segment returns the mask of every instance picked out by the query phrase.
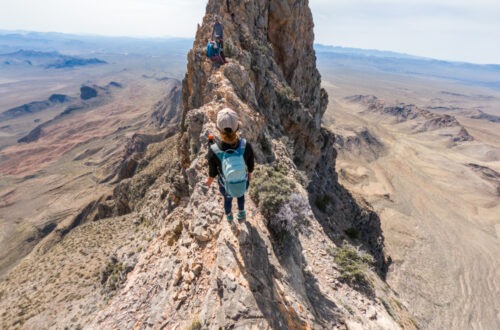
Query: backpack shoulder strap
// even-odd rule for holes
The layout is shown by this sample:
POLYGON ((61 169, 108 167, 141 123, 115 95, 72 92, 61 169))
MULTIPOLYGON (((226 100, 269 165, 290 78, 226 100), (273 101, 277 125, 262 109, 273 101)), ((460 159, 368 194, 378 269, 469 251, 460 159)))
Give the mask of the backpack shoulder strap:
POLYGON ((217 157, 222 161, 224 152, 221 150, 217 143, 214 143, 210 145, 211 150, 212 150, 217 157))
POLYGON ((244 154, 246 146, 246 139, 242 138, 241 138, 238 145, 238 152, 242 155, 244 154))

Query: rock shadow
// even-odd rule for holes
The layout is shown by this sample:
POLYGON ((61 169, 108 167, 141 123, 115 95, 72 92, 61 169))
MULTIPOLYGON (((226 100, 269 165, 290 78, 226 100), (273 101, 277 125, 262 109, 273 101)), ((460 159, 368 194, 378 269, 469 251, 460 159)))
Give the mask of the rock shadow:
MULTIPOLYGON (((227 246, 232 252, 241 272, 247 280, 250 289, 260 310, 272 329, 302 329, 307 328, 307 323, 302 320, 290 304, 285 299, 285 293, 280 290, 275 283, 275 278, 282 276, 271 263, 268 256, 268 249, 264 241, 255 227, 248 222, 245 223, 248 230, 248 237, 245 237, 244 242, 240 242, 240 253, 243 259, 244 265, 239 262, 235 248, 226 242, 227 246)), ((335 304, 322 294, 313 276, 302 272, 301 269, 300 275, 308 281, 305 284, 305 289, 300 295, 306 301, 310 301, 309 305, 314 309, 313 314, 317 317, 316 322, 323 323, 327 320, 338 320, 339 316, 334 312, 339 309, 335 304)), ((300 247, 299 250, 300 254, 299 258, 303 260, 300 247)))
POLYGON ((302 252, 303 250, 300 240, 294 235, 288 234, 273 242, 273 250, 279 261, 281 266, 287 271, 288 281, 298 296, 301 296, 304 301, 308 301, 316 322, 323 328, 330 328, 336 325, 342 324, 342 315, 337 305, 326 296, 321 290, 317 280, 313 273, 307 269, 315 269, 309 267, 302 252))
POLYGON ((369 205, 359 205, 350 192, 335 180, 330 180, 328 184, 320 182, 321 176, 317 176, 311 182, 308 188, 309 200, 314 216, 318 221, 329 238, 337 246, 342 246, 344 241, 348 241, 355 246, 360 246, 374 257, 375 263, 375 270, 382 280, 386 281, 386 277, 391 261, 390 257, 386 259, 384 252, 384 238, 381 226, 381 221, 377 213, 371 210, 369 205), (317 188, 322 186, 322 190, 317 188))

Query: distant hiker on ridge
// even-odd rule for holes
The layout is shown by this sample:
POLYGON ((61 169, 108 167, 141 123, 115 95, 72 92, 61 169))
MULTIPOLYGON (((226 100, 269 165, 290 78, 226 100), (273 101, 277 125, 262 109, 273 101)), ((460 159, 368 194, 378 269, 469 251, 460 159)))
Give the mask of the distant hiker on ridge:
POLYGON ((223 45, 224 39, 223 27, 222 24, 221 24, 218 16, 215 16, 215 21, 213 26, 212 35, 212 39, 220 38, 220 47, 222 51, 224 48, 224 43, 223 45))
POLYGON ((221 65, 225 64, 226 62, 225 58, 221 52, 220 45, 219 47, 218 42, 217 42, 212 39, 208 40, 206 53, 207 57, 211 59, 214 62, 221 65))
POLYGON ((238 113, 226 107, 217 114, 217 128, 220 134, 221 141, 219 143, 213 140, 213 137, 209 136, 210 147, 207 155, 209 168, 209 176, 206 181, 206 186, 210 186, 218 175, 219 192, 224 196, 224 209, 226 218, 229 222, 233 222, 232 205, 233 198, 237 198, 238 210, 237 218, 240 222, 246 219, 245 206, 245 199, 244 195, 248 187, 254 167, 254 154, 251 146, 245 139, 238 137, 239 122, 238 113))

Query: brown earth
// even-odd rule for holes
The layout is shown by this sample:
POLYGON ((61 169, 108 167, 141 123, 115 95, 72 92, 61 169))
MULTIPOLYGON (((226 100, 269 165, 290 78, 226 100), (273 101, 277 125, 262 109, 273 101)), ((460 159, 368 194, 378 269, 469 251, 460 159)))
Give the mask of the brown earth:
POLYGON ((492 90, 463 86, 446 81, 418 79, 405 79, 396 75, 373 75, 356 72, 344 75, 340 70, 338 75, 324 77, 324 85, 333 99, 326 115, 333 130, 344 140, 352 141, 348 148, 338 145, 339 157, 337 168, 342 183, 368 200, 380 215, 388 252, 393 261, 387 279, 416 317, 420 326, 425 329, 494 329, 500 326, 499 302, 500 288, 500 203, 497 174, 500 170, 500 137, 497 123, 470 118, 470 112, 479 107, 495 115, 499 105, 500 93, 492 90), (438 115, 453 115, 475 140, 455 143, 450 130, 445 128, 417 132, 413 129, 419 125, 418 118, 401 122, 389 113, 367 111, 367 106, 350 102, 344 98, 357 94, 375 95, 389 105, 396 105, 402 102, 428 109, 438 115), (479 99, 473 95, 489 95, 493 97, 479 99))

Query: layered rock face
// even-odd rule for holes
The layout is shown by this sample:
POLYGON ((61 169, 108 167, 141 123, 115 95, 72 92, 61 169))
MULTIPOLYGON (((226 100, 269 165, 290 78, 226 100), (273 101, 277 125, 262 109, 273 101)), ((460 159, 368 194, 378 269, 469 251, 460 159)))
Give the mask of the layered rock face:
MULTIPOLYGON (((321 127, 321 119, 327 104, 327 96, 320 86, 320 76, 316 68, 313 46, 313 20, 307 1, 278 0, 231 1, 233 16, 226 12, 226 1, 210 0, 207 5, 207 13, 198 29, 194 45, 188 56, 188 69, 183 84, 183 104, 182 131, 179 136, 178 155, 182 170, 163 189, 169 192, 164 210, 167 217, 157 237, 139 259, 124 285, 99 313, 88 328, 227 329, 342 329, 356 327, 395 329, 401 326, 412 327, 411 319, 383 281, 372 272, 366 274, 366 286, 360 287, 346 281, 337 260, 344 239, 375 256, 374 268, 380 275, 384 273, 383 241, 378 216, 360 207, 351 195, 338 184, 335 167, 334 135, 321 127), (227 106, 238 112, 241 122, 240 133, 253 145, 259 167, 256 171, 280 178, 293 192, 281 204, 278 212, 273 214, 263 207, 262 187, 252 187, 246 201, 247 221, 231 224, 224 217, 221 197, 216 187, 206 188, 204 183, 208 171, 206 157, 209 133, 216 133, 215 122, 217 112, 227 106), (206 58, 205 52, 215 15, 219 15, 224 26, 225 52, 229 63, 219 67, 206 58), (276 218, 283 219, 276 226, 276 218)), ((159 209, 153 203, 162 203, 162 199, 140 202, 142 208, 159 209)), ((158 212, 148 212, 157 218, 158 212)))

